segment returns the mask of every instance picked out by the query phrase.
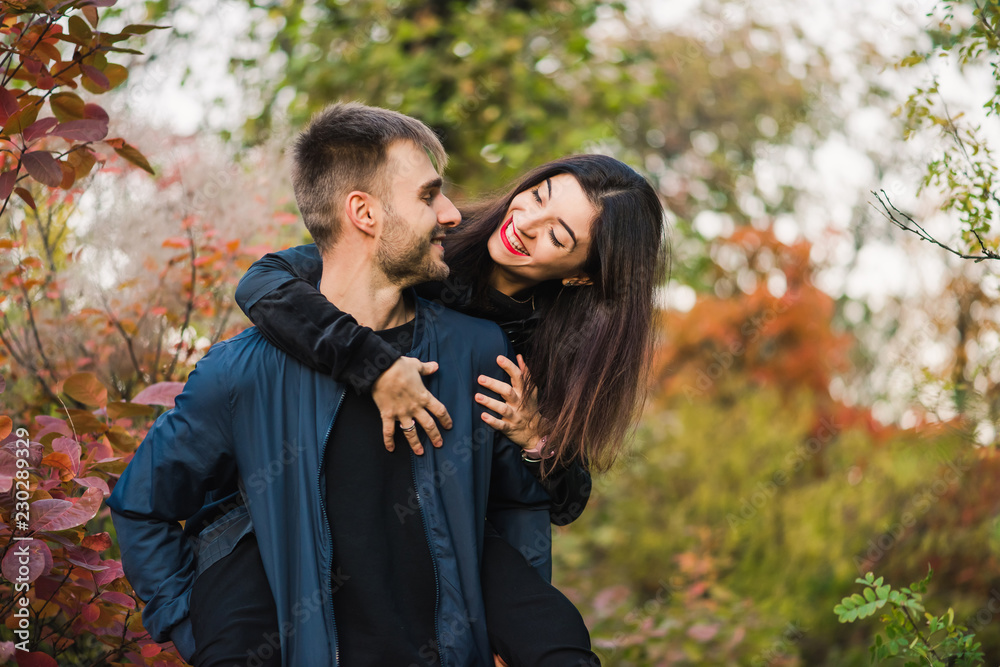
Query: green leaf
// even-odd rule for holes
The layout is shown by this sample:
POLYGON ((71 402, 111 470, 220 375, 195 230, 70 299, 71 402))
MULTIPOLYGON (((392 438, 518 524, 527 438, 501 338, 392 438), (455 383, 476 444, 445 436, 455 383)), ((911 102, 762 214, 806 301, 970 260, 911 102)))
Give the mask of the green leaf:
POLYGON ((88 43, 93 37, 94 34, 91 28, 84 19, 77 15, 74 15, 69 18, 68 24, 69 28, 69 34, 73 37, 88 43))
POLYGON ((85 104, 83 100, 76 94, 69 92, 61 92, 52 95, 49 99, 49 103, 53 113, 60 122, 83 119, 85 104))

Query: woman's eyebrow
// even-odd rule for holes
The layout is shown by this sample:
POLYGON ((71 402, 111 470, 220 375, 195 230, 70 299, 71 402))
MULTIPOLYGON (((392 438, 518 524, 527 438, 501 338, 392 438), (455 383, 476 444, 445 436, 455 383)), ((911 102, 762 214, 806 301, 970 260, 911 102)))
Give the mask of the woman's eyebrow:
MULTIPOLYGON (((565 221, 561 218, 557 218, 557 220, 566 230, 571 238, 573 242, 573 247, 571 250, 575 249, 577 244, 577 240, 574 232, 565 221)), ((551 179, 547 177, 545 181, 548 189, 548 196, 551 200, 551 179)))
POLYGON ((577 240, 575 235, 573 231, 565 221, 561 218, 557 218, 558 222, 564 227, 570 236, 573 242, 573 249, 575 249, 577 244, 577 240))

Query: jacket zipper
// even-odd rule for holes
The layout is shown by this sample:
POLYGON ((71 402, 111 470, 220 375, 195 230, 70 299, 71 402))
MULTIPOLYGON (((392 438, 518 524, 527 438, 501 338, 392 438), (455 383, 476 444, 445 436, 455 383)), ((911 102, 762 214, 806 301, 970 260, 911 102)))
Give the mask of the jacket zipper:
POLYGON ((329 556, 326 576, 328 587, 331 623, 333 631, 333 639, 335 650, 334 667, 339 666, 339 644, 337 636, 332 598, 333 594, 332 575, 332 559, 333 541, 326 509, 324 495, 322 491, 322 478, 325 459, 325 454, 334 423, 346 395, 346 388, 342 392, 336 408, 334 412, 321 448, 317 479, 317 487, 322 515, 324 520, 324 529, 326 533, 329 546, 329 556))
POLYGON ((432 562, 435 584, 435 602, 434 621, 435 635, 440 663, 441 667, 445 667, 446 663, 440 635, 439 624, 440 588, 438 567, 434 549, 431 541, 429 528, 421 499, 420 488, 417 482, 416 470, 417 460, 416 455, 411 451, 411 470, 418 507, 421 517, 427 544, 432 562))

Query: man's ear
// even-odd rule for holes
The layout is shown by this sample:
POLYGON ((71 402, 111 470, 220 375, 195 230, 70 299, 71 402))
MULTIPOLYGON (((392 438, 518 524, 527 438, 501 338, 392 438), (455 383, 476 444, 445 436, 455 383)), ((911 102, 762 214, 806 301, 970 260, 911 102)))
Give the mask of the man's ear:
POLYGON ((347 196, 345 204, 345 213, 347 221, 366 235, 374 236, 378 218, 381 214, 381 210, 377 201, 371 194, 361 191, 352 191, 347 196))
POLYGON ((562 282, 564 286, 586 286, 593 285, 593 282, 589 276, 582 272, 580 272, 574 275, 564 278, 562 282))

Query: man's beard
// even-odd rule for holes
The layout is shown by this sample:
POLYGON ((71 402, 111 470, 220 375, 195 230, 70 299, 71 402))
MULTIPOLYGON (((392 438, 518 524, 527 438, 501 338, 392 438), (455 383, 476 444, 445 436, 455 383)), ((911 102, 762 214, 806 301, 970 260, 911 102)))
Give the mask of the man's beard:
MULTIPOLYGON (((386 219, 385 228, 376 252, 375 263, 391 283, 401 286, 409 286, 429 281, 442 280, 448 276, 450 270, 443 262, 435 260, 430 237, 421 238, 414 234, 406 222, 391 209, 385 207, 386 219)), ((439 228, 433 234, 438 235, 444 231, 439 228)))

